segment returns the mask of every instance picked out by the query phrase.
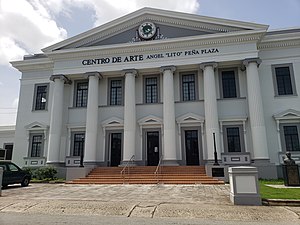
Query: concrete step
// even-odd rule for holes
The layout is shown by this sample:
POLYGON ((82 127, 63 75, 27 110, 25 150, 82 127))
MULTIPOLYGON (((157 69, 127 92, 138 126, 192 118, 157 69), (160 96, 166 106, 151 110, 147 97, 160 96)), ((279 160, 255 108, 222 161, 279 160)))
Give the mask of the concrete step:
POLYGON ((160 169, 158 174, 154 174, 157 167, 153 166, 137 166, 133 167, 127 168, 124 174, 121 174, 123 167, 99 167, 92 170, 87 177, 73 180, 66 183, 73 184, 121 184, 125 183, 132 184, 155 184, 159 183, 168 184, 224 184, 224 182, 208 176, 206 175, 204 166, 162 166, 160 169))

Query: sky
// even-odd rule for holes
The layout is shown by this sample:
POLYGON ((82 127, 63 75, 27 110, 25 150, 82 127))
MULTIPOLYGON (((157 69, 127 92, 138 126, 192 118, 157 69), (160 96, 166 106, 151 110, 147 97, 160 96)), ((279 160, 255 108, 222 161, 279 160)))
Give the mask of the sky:
POLYGON ((14 125, 16 120, 19 93, 21 73, 10 65, 10 61, 22 60, 23 56, 29 54, 40 53, 42 48, 76 35, 95 27, 144 7, 151 7, 215 17, 270 25, 270 30, 274 29, 296 27, 300 27, 300 0, 186 0, 0 0, 0 126, 10 125, 14 125))

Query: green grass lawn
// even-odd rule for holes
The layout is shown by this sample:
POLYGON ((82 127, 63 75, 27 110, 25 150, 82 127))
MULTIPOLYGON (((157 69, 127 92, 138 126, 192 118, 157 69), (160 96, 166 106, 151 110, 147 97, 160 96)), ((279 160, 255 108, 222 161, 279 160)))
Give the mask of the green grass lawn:
POLYGON ((273 188, 265 185, 268 184, 282 184, 284 183, 283 180, 259 180, 260 190, 261 197, 267 199, 296 199, 300 200, 300 188, 292 188, 294 189, 288 188, 273 188))

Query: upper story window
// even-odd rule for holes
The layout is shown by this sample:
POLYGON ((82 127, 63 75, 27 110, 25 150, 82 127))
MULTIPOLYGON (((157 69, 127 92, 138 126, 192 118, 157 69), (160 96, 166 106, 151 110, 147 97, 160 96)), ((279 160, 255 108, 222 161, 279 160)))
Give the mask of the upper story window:
POLYGON ((181 76, 182 80, 182 100, 185 101, 191 101, 196 100, 196 78, 195 74, 184 74, 181 76))
POLYGON ((110 80, 110 105, 122 105, 123 101, 123 80, 121 79, 112 79, 114 80, 110 80))
POLYGON ((284 125, 283 128, 284 133, 285 149, 287 151, 300 151, 299 138, 299 126, 295 125, 287 125, 289 126, 284 125))
POLYGON ((291 95, 297 95, 296 90, 294 76, 292 64, 283 64, 279 65, 274 65, 272 66, 273 78, 274 82, 275 94, 276 96, 291 95))
POLYGON ((43 134, 32 134, 31 137, 31 142, 30 153, 30 157, 40 157, 42 156, 43 144, 43 134))
POLYGON ((47 108, 47 102, 48 96, 49 84, 37 84, 35 87, 34 105, 34 110, 46 110, 47 108))
POLYGON ((237 75, 236 71, 231 69, 232 70, 221 70, 221 84, 222 82, 221 89, 221 97, 224 98, 237 98, 237 75))
POLYGON ((85 133, 83 132, 81 133, 74 133, 73 136, 73 147, 72 156, 79 156, 84 153, 84 149, 85 133))
POLYGON ((76 87, 76 93, 75 106, 78 107, 85 107, 87 106, 88 94, 88 82, 77 82, 76 87))
POLYGON ((157 103, 158 101, 158 77, 146 77, 145 80, 145 103, 157 103))

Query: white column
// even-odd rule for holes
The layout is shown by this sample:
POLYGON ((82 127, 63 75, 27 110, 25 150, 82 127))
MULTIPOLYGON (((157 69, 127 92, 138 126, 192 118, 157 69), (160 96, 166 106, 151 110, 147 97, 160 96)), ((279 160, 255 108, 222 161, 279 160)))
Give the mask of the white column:
POLYGON ((124 109, 124 142, 123 159, 123 163, 129 161, 132 156, 135 155, 135 149, 136 127, 136 113, 135 92, 135 78, 137 74, 137 70, 124 70, 123 73, 125 77, 125 88, 124 109))
POLYGON ((51 107, 50 121, 49 138, 48 147, 47 160, 47 164, 59 164, 60 160, 60 150, 61 138, 63 118, 63 110, 64 88, 64 84, 66 83, 70 84, 71 81, 66 77, 63 75, 51 75, 50 80, 54 82, 53 95, 51 107))
POLYGON ((161 67, 161 71, 163 74, 163 117, 164 129, 163 127, 164 133, 164 150, 163 154, 164 164, 177 165, 176 142, 177 137, 176 133, 175 120, 175 113, 174 94, 174 90, 173 73, 176 69, 176 67, 174 66, 167 66, 165 67, 161 67))
POLYGON ((98 125, 98 107, 99 85, 99 80, 101 77, 100 73, 96 72, 85 73, 85 77, 89 79, 88 92, 87 110, 86 115, 86 130, 85 135, 84 158, 84 164, 95 164, 96 162, 97 143, 98 125))
POLYGON ((207 160, 214 160, 214 144, 213 133, 215 133, 216 148, 218 155, 219 160, 221 156, 220 152, 221 148, 220 143, 220 134, 218 118, 217 102, 216 91, 215 77, 214 70, 217 66, 217 63, 213 62, 206 63, 201 63, 199 67, 203 70, 204 84, 204 98, 205 118, 206 140, 207 147, 206 152, 207 150, 207 160))
POLYGON ((242 63, 246 66, 247 88, 247 93, 249 113, 251 129, 253 145, 253 155, 254 159, 269 159, 268 152, 265 123, 264 119, 263 106, 260 85, 258 70, 258 67, 261 61, 258 57, 253 59, 247 59, 242 63))

